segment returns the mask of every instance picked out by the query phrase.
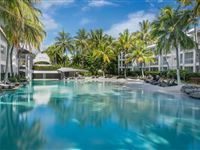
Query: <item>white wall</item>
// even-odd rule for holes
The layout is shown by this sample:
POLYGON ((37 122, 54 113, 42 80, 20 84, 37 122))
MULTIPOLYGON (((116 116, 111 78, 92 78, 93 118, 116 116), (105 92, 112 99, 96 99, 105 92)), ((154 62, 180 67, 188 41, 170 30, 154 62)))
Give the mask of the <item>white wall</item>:
MULTIPOLYGON (((0 34, 0 74, 3 73, 5 72, 6 61, 7 49, 7 41, 1 31, 0 34)), ((18 72, 18 62, 17 53, 17 49, 15 48, 14 47, 12 59, 13 61, 13 71, 16 75, 18 72)), ((9 70, 8 70, 10 73, 10 66, 9 64, 9 70)), ((0 79, 1 79, 1 75, 0 75, 0 79)), ((10 64, 10 61, 9 62, 10 64)))
MULTIPOLYGON (((180 66, 184 69, 192 68, 191 71, 195 72, 196 65, 199 65, 198 60, 197 54, 195 49, 190 49, 192 50, 180 50, 179 55, 181 58, 181 53, 183 57, 182 62, 180 62, 180 66), (187 53, 191 52, 194 54, 191 57, 191 59, 194 61, 190 63, 189 64, 187 60, 185 63, 185 58, 187 54, 187 53), (197 56, 197 59, 194 58, 196 58, 197 56)), ((176 69, 176 54, 175 49, 172 49, 170 54, 165 55, 169 58, 167 60, 169 64, 169 69, 176 69)), ((157 55, 156 57, 158 57, 158 64, 155 65, 151 64, 152 65, 148 64, 145 66, 146 70, 150 70, 156 68, 158 70, 159 70, 163 67, 167 67, 167 65, 162 65, 162 60, 161 56, 157 55)), ((118 70, 121 71, 124 69, 124 65, 122 65, 124 60, 122 54, 123 56, 122 52, 118 57, 118 70)), ((130 64, 127 68, 134 70, 135 67, 136 69, 137 64, 133 63, 132 62, 132 67, 130 64)), ((200 30, 199 28, 198 35, 199 47, 200 49, 200 30)), ((150 45, 152 46, 149 46, 147 47, 153 50, 154 49, 156 45, 150 45)), ((192 32, 189 34, 192 36, 195 34, 192 32)), ((165 56, 164 54, 163 57, 165 56)))

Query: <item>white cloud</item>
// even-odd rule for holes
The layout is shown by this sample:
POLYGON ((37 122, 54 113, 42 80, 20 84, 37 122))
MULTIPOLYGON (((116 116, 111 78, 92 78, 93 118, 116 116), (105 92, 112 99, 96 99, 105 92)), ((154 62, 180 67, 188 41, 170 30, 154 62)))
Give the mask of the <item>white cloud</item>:
POLYGON ((40 7, 44 9, 48 9, 54 6, 68 5, 73 3, 75 1, 73 0, 45 0, 41 1, 40 7))
POLYGON ((115 37, 117 37, 118 36, 121 31, 122 33, 125 29, 129 29, 129 31, 134 32, 138 30, 139 30, 139 22, 144 21, 142 20, 147 20, 152 21, 154 19, 155 15, 156 14, 150 13, 149 13, 142 11, 137 11, 139 12, 132 13, 128 15, 128 19, 112 25, 110 29, 106 31, 106 33, 111 35, 115 37))
POLYGON ((80 10, 85 11, 91 10, 89 9, 92 8, 97 7, 95 8, 99 7, 98 8, 106 6, 116 6, 117 4, 110 1, 112 0, 89 0, 88 3, 89 4, 85 6, 80 10))
POLYGON ((88 18, 82 18, 80 22, 80 25, 84 26, 85 25, 91 22, 88 18))
POLYGON ((115 4, 107 0, 90 0, 88 6, 93 7, 102 7, 108 5, 113 5, 115 4))
POLYGON ((45 13, 41 19, 42 23, 43 23, 46 30, 53 30, 58 28, 59 26, 59 24, 50 16, 46 14, 45 13))

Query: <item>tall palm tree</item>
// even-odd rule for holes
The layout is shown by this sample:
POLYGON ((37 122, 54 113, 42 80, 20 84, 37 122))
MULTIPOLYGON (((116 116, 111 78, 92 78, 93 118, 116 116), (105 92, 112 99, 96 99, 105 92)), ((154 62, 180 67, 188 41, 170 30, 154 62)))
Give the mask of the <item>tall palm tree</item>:
POLYGON ((79 64, 80 62, 83 68, 83 65, 85 57, 87 54, 89 50, 88 38, 88 34, 85 29, 80 29, 77 33, 77 34, 74 38, 75 44, 76 54, 76 58, 80 58, 80 61, 79 64))
POLYGON ((54 64, 60 64, 61 58, 62 60, 63 53, 64 52, 60 51, 61 50, 57 48, 55 44, 50 46, 45 50, 45 54, 46 52, 47 54, 50 58, 51 62, 54 64))
POLYGON ((151 24, 148 20, 144 20, 141 22, 139 22, 140 29, 138 33, 138 37, 142 40, 143 40, 146 45, 149 44, 151 44, 153 40, 150 33, 151 28, 151 24))
POLYGON ((88 48, 88 34, 85 29, 81 29, 76 33, 78 34, 74 37, 75 43, 75 45, 77 49, 81 54, 85 53, 88 48))
MULTIPOLYGON (((190 6, 191 4, 192 8, 192 15, 188 17, 190 17, 191 18, 190 23, 191 24, 194 26, 194 34, 195 44, 196 42, 195 47, 196 53, 198 53, 199 54, 198 57, 199 62, 200 62, 200 49, 198 47, 198 41, 197 30, 198 24, 200 13, 200 0, 179 0, 177 1, 181 2, 181 4, 185 6, 190 6)), ((198 68, 196 65, 196 70, 200 71, 200 65, 198 68)), ((197 61, 195 60, 194 60, 195 62, 197 61)), ((196 57, 195 58, 196 60, 196 57)))
MULTIPOLYGON (((39 47, 39 46, 43 39, 45 35, 45 33, 43 29, 43 27, 39 19, 40 14, 42 13, 37 9, 35 8, 34 3, 34 2, 38 2, 40 0, 27 0, 29 1, 23 0, 18 1, 12 0, 8 1, 1 1, 0 4, 1 5, 0 10, 0 16, 3 20, 4 23, 2 27, 5 32, 9 42, 8 43, 7 49, 6 66, 5 77, 5 81, 7 81, 8 77, 8 64, 10 51, 12 55, 13 47, 15 46, 18 48, 20 48, 22 42, 30 47, 34 46, 35 47, 39 47)), ((11 57, 10 60, 12 59, 11 57)))
POLYGON ((198 0, 177 0, 180 2, 184 5, 186 6, 191 5, 193 6, 193 12, 196 16, 200 16, 200 1, 198 0))
POLYGON ((58 32, 58 35, 55 39, 55 43, 49 46, 45 51, 49 56, 50 57, 52 62, 54 62, 54 64, 63 64, 63 60, 65 60, 66 54, 73 54, 74 46, 73 40, 70 36, 70 34, 65 32, 66 31, 60 31, 62 32, 58 32))
MULTIPOLYGON (((124 32, 119 34, 119 37, 116 43, 117 49, 122 52, 124 53, 122 54, 126 57, 128 53, 132 47, 133 43, 132 34, 131 35, 129 31, 127 28, 124 32)), ((124 72, 124 76, 126 79, 127 66, 127 62, 124 62, 124 67, 125 65, 124 72)))
POLYGON ((101 41, 96 49, 94 49, 93 53, 93 57, 94 55, 95 59, 99 59, 103 61, 102 62, 101 68, 103 72, 103 76, 105 77, 105 74, 106 68, 110 63, 112 59, 115 59, 115 55, 112 43, 112 37, 109 37, 107 40, 103 41, 101 41))
POLYGON ((97 48, 99 44, 105 41, 106 39, 107 41, 107 36, 109 35, 104 34, 102 29, 98 29, 96 30, 91 30, 90 34, 89 35, 88 43, 91 50, 97 48))
POLYGON ((127 63, 132 61, 138 63, 136 64, 141 65, 142 76, 144 77, 144 65, 149 63, 153 63, 154 61, 154 56, 152 51, 148 49, 147 48, 145 42, 139 39, 138 39, 134 41, 134 45, 131 51, 132 51, 132 52, 128 54, 126 61, 127 63))
POLYGON ((63 53, 69 53, 73 54, 73 50, 74 46, 72 38, 71 39, 70 34, 65 32, 66 31, 60 31, 62 32, 58 32, 58 35, 55 39, 55 44, 58 50, 59 50, 63 53))
POLYGON ((157 37, 158 39, 157 44, 158 46, 162 46, 167 50, 171 50, 171 48, 175 48, 176 54, 176 59, 177 79, 179 85, 180 83, 180 72, 179 55, 180 47, 181 47, 185 49, 190 49, 194 47, 194 42, 186 33, 186 32, 188 29, 188 17, 186 17, 190 15, 190 13, 189 11, 179 10, 179 8, 178 8, 175 10, 170 7, 167 7, 163 8, 158 18, 158 19, 153 22, 153 30, 152 32, 153 36, 157 37))

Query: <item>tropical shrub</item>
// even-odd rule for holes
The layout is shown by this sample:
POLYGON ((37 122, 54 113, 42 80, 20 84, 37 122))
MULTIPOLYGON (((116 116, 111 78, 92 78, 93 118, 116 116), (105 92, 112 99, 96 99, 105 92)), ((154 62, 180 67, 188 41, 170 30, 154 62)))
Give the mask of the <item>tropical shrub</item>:
POLYGON ((160 75, 161 72, 159 71, 145 71, 145 74, 146 76, 149 75, 155 76, 160 75))
POLYGON ((50 63, 43 61, 39 61, 41 62, 37 62, 34 64, 48 64, 50 63))
POLYGON ((59 65, 53 65, 51 66, 33 66, 33 70, 39 70, 50 71, 57 70, 62 67, 59 65))
MULTIPOLYGON (((145 76, 151 75, 154 76, 160 75, 158 76, 165 78, 176 79, 177 75, 176 74, 176 70, 170 70, 166 71, 146 71, 144 72, 145 76)), ((190 72, 186 70, 180 70, 180 75, 181 79, 185 81, 189 81, 191 79, 189 78, 196 77, 200 77, 200 73, 196 73, 190 72)), ((128 73, 127 71, 128 75, 134 77, 141 76, 141 72, 139 71, 128 71, 128 73)))
POLYGON ((13 77, 9 77, 8 80, 12 83, 14 83, 18 81, 16 77, 14 75, 13 77))

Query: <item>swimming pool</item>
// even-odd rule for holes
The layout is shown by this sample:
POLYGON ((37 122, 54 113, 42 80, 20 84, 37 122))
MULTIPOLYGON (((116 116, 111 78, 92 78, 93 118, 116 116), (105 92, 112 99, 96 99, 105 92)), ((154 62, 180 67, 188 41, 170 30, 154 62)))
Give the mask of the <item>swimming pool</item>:
POLYGON ((15 92, 8 92, 0 95, 0 149, 71 149, 125 149, 200 149, 200 101, 191 99, 185 97, 165 94, 150 90, 145 90, 142 88, 136 88, 132 89, 108 83, 98 82, 72 81, 65 82, 61 81, 34 81, 25 87, 19 89, 15 92))

